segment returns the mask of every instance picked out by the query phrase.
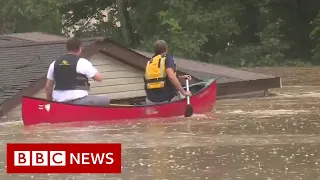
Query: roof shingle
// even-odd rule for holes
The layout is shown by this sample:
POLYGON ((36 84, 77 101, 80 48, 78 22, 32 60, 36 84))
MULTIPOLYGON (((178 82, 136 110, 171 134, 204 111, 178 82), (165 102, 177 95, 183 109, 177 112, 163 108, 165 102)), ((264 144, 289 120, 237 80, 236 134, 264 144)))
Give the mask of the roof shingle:
POLYGON ((31 42, 31 41, 20 39, 15 38, 3 35, 1 35, 0 38, 0 46, 7 46, 24 43, 31 42))
MULTIPOLYGON (((51 43, 41 44, 40 42, 38 45, 31 41, 17 40, 13 38, 13 41, 20 43, 23 41, 24 45, 15 47, 14 44, 10 44, 8 43, 4 46, 0 47, 0 106, 6 101, 12 98, 15 94, 19 92, 23 89, 30 86, 33 82, 46 76, 47 69, 51 62, 66 52, 65 47, 65 43, 66 39, 58 43, 49 44, 51 43)), ((96 41, 92 39, 87 39, 83 42, 85 47, 96 41)))
POLYGON ((9 34, 5 35, 5 36, 14 38, 19 39, 31 41, 39 42, 43 42, 60 41, 66 40, 69 38, 62 36, 54 35, 50 34, 46 34, 39 32, 29 32, 25 33, 19 33, 9 34))

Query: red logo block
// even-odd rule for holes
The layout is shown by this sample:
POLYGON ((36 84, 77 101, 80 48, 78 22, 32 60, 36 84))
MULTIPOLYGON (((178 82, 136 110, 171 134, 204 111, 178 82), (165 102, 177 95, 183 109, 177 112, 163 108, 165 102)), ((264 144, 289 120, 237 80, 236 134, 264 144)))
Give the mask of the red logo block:
POLYGON ((32 144, 27 143, 23 144, 7 144, 7 173, 121 173, 121 144, 32 144))

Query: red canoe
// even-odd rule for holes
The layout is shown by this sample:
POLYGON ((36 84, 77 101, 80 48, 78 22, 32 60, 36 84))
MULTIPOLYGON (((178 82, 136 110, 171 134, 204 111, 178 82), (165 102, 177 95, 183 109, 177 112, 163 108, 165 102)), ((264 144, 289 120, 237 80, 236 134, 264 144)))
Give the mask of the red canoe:
MULTIPOLYGON (((131 105, 133 106, 125 105, 111 105, 103 107, 97 106, 72 105, 70 104, 55 102, 33 97, 24 96, 22 99, 22 118, 25 125, 31 125, 43 123, 57 123, 76 122, 99 121, 123 120, 152 118, 164 118, 184 115, 187 104, 187 99, 183 99, 174 102, 155 105, 131 105)), ((216 100, 216 80, 208 80, 210 81, 197 83, 190 86, 190 90, 193 94, 190 98, 190 102, 193 107, 193 112, 196 114, 201 114, 212 111, 216 100)))

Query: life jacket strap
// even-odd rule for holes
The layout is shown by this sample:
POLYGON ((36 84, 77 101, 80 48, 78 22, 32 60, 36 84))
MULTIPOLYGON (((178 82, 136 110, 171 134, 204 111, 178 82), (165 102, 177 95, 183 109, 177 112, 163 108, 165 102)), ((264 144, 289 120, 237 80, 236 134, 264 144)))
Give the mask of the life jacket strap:
POLYGON ((165 81, 166 79, 166 77, 161 77, 163 78, 158 78, 150 79, 146 80, 147 83, 151 83, 165 81))

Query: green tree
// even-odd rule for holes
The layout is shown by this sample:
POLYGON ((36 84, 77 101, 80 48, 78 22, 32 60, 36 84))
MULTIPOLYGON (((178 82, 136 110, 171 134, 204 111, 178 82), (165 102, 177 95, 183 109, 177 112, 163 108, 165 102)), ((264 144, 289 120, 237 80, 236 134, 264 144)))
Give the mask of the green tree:
POLYGON ((237 0, 146 0, 69 0, 65 1, 57 0, 42 1, 38 0, 33 1, 29 0, 23 1, 14 0, 10 1, 0 0, 1 9, 0 26, 0 33, 39 31, 60 34, 62 29, 66 35, 72 32, 78 37, 87 36, 105 36, 130 47, 148 51, 152 51, 152 45, 155 40, 160 39, 166 40, 170 46, 170 51, 176 56, 182 56, 186 58, 232 66, 259 66, 294 65, 304 64, 309 62, 320 63, 320 1, 316 0, 303 1, 299 0, 249 0, 245 1, 237 0), (106 17, 100 12, 107 12, 106 17), (95 18, 96 22, 92 23, 91 19, 95 18))
POLYGON ((59 0, 48 0, 44 1, 40 0, 26 0, 22 1, 18 0, 9 0, 11 1, 0 0, 1 8, 1 33, 18 33, 23 32, 38 31, 56 34, 61 34, 62 26, 61 15, 59 11, 60 6, 63 2, 59 0))
POLYGON ((312 58, 313 62, 318 63, 316 64, 320 63, 320 9, 318 14, 312 23, 313 27, 314 27, 310 34, 311 39, 313 42, 313 49, 311 50, 312 54, 312 58))

